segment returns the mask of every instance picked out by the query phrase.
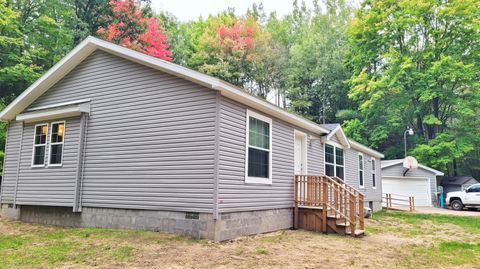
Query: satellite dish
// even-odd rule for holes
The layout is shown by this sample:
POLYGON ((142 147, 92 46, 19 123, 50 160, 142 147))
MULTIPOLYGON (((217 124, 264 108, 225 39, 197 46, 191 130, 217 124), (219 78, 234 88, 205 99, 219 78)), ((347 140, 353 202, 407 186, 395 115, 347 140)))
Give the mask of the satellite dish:
POLYGON ((414 169, 418 168, 418 162, 415 158, 411 156, 408 156, 404 159, 403 164, 404 168, 410 169, 414 169))

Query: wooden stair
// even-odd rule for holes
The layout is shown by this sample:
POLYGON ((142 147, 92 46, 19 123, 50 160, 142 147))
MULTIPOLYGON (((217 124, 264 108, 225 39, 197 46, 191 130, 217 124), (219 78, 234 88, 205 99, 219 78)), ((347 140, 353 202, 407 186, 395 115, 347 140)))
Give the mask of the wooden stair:
POLYGON ((365 234, 363 210, 364 196, 354 188, 344 183, 341 179, 325 176, 297 175, 295 178, 295 193, 294 224, 294 228, 326 233, 328 234, 332 233, 342 235, 356 237, 360 237, 365 234))

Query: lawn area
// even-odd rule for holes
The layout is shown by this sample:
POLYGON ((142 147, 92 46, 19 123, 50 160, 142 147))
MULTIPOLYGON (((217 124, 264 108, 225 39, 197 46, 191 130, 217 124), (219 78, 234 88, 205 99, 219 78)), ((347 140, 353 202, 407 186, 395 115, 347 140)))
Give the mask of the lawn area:
POLYGON ((480 217, 468 217, 386 212, 376 214, 366 222, 367 235, 359 239, 300 231, 284 231, 248 237, 224 243, 214 243, 203 240, 195 240, 172 234, 153 232, 82 228, 68 228, 50 227, 0 219, 0 268, 70 268, 74 267, 87 268, 122 268, 126 267, 147 268, 210 268, 214 267, 233 268, 276 268, 280 267, 323 268, 480 268, 480 217))

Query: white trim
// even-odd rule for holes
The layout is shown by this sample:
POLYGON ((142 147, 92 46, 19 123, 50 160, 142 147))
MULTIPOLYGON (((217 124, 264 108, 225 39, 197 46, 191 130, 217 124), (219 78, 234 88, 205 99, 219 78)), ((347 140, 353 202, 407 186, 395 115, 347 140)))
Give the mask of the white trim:
POLYGON ((267 114, 275 117, 318 134, 326 134, 330 131, 315 123, 295 114, 289 112, 263 99, 254 96, 239 88, 221 80, 181 66, 136 51, 90 36, 83 41, 19 96, 0 113, 0 120, 6 121, 14 119, 16 115, 20 113, 41 95, 67 74, 76 66, 97 49, 107 52, 131 61, 183 78, 193 82, 218 91, 223 95, 267 114))
POLYGON ((257 113, 248 109, 247 108, 246 115, 246 137, 245 146, 246 144, 245 153, 245 183, 262 184, 272 184, 272 147, 273 149, 272 142, 272 130, 273 128, 272 119, 265 116, 257 113), (269 124, 269 151, 268 149, 269 155, 269 178, 249 177, 248 174, 248 151, 249 147, 260 149, 266 151, 266 149, 253 146, 249 146, 249 121, 250 117, 252 117, 265 122, 269 124))
POLYGON ((65 106, 73 105, 77 104, 86 103, 91 101, 92 100, 88 98, 88 99, 75 100, 75 101, 64 102, 56 104, 42 106, 30 108, 26 110, 28 111, 33 111, 47 109, 60 107, 65 106))
MULTIPOLYGON (((297 135, 303 136, 302 137, 303 141, 302 146, 302 152, 304 161, 305 169, 304 167, 305 173, 306 174, 308 174, 308 156, 307 152, 308 148, 307 145, 308 141, 307 134, 298 130, 294 129, 294 148, 295 146, 295 140, 297 135)), ((295 168, 295 159, 294 161, 294 170, 295 168)))
MULTIPOLYGON (((31 166, 32 168, 45 167, 47 162, 46 163, 45 159, 47 156, 47 145, 49 130, 49 123, 45 123, 47 122, 43 123, 39 123, 34 125, 34 133, 33 138, 32 149, 31 166), (38 126, 46 126, 47 128, 45 136, 45 143, 43 144, 35 144, 36 134, 36 130, 38 126), (43 164, 34 164, 35 152, 35 147, 37 147, 38 146, 43 146, 45 147, 44 152, 43 164)), ((22 132, 26 131, 24 129, 24 128, 22 128, 22 132)))
POLYGON ((16 121, 23 121, 27 123, 41 121, 46 121, 54 119, 71 117, 78 116, 82 113, 90 113, 90 105, 87 103, 83 103, 81 104, 54 108, 23 113, 16 116, 16 121))
POLYGON ((372 156, 376 157, 380 159, 384 158, 384 155, 379 152, 372 149, 362 144, 351 139, 348 139, 349 143, 352 148, 372 156))
POLYGON ((360 184, 361 182, 359 177, 359 188, 361 189, 365 189, 365 158, 363 153, 359 152, 358 153, 357 162, 358 172, 362 171, 363 184, 360 184), (360 155, 362 158, 362 170, 360 170, 360 155))
POLYGON ((375 157, 371 157, 371 166, 372 182, 372 189, 376 189, 377 187, 378 180, 376 171, 377 167, 377 162, 375 157), (375 181, 373 179, 375 175, 375 181), (375 182, 375 186, 373 183, 375 182), (375 167, 372 166, 375 165, 375 167))
POLYGON ((344 146, 334 141, 325 141, 324 144, 328 144, 333 146, 335 147, 342 148, 343 150, 344 146))
POLYGON ((330 141, 333 136, 338 133, 339 134, 338 137, 340 141, 346 148, 350 148, 351 147, 349 141, 340 125, 338 125, 335 129, 330 132, 326 137, 326 141, 330 141))
POLYGON ((64 119, 63 121, 59 121, 53 122, 50 123, 50 133, 49 146, 48 163, 47 167, 62 167, 63 163, 63 162, 65 147, 66 122, 64 119), (56 124, 61 124, 62 122, 64 126, 62 142, 52 142, 53 130, 53 125, 56 124), (55 145, 62 145, 62 152, 61 159, 61 163, 57 164, 52 164, 51 161, 52 146, 54 146, 55 145))
POLYGON ((324 143, 324 171, 326 175, 326 168, 327 162, 325 157, 326 153, 326 145, 328 145, 333 146, 334 150, 333 149, 334 157, 334 163, 328 163, 329 165, 333 165, 334 167, 334 175, 337 176, 336 166, 343 167, 343 177, 341 177, 344 181, 345 179, 346 171, 346 152, 344 148, 339 144, 333 141, 329 141, 324 143), (339 148, 343 150, 343 165, 337 165, 336 162, 336 148, 339 148))
MULTIPOLYGON (((403 159, 399 159, 397 160, 384 160, 381 165, 381 169, 387 168, 393 166, 400 164, 403 164, 403 159), (389 163, 384 163, 387 161, 389 161, 389 163)), ((434 169, 421 164, 418 164, 419 167, 425 170, 429 171, 433 173, 437 176, 444 176, 444 173, 440 171, 434 169)))

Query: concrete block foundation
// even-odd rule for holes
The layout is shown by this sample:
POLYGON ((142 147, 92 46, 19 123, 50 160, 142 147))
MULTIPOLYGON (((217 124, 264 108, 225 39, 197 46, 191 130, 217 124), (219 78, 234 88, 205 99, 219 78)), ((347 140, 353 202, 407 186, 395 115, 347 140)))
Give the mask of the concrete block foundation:
POLYGON ((213 220, 213 214, 207 213, 182 212, 128 209, 100 208, 83 207, 81 212, 72 212, 72 208, 64 207, 38 206, 19 206, 15 208, 5 204, 0 207, 0 216, 6 218, 20 220, 27 222, 48 225, 71 227, 86 227, 160 231, 182 234, 194 238, 221 241, 232 239, 242 236, 270 232, 293 227, 293 209, 280 209, 226 213, 220 214, 217 220, 213 220))

